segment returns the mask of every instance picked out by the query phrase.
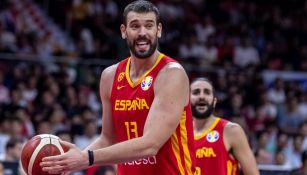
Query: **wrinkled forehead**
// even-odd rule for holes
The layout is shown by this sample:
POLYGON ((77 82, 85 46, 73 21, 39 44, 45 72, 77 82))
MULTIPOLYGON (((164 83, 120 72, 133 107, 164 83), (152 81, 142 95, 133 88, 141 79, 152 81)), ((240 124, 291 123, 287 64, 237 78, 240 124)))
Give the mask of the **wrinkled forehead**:
POLYGON ((200 89, 207 89, 211 91, 213 91, 213 87, 212 86, 209 82, 205 81, 196 81, 192 83, 190 87, 191 87, 191 90, 200 89))
POLYGON ((127 14, 127 24, 135 22, 151 22, 156 23, 156 16, 154 12, 145 12, 139 13, 132 11, 127 14))

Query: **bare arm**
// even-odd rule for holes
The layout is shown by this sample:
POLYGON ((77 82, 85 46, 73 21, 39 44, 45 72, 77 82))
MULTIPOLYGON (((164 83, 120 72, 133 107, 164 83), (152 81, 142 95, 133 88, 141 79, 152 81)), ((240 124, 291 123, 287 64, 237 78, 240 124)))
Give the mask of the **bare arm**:
POLYGON ((94 151, 95 164, 104 164, 124 162, 134 160, 145 157, 153 156, 156 155, 159 150, 170 137, 178 125, 180 121, 184 107, 188 103, 189 95, 189 86, 188 78, 182 68, 177 64, 174 67, 172 63, 162 70, 156 80, 154 86, 155 97, 149 112, 145 125, 143 135, 142 137, 137 138, 116 144, 115 145, 94 151), (172 79, 170 84, 170 76, 172 79))
POLYGON ((244 175, 259 175, 259 170, 258 172, 256 161, 248 143, 246 136, 243 130, 238 124, 230 123, 228 124, 227 124, 224 131, 225 140, 226 148, 227 146, 231 149, 234 156, 239 162, 243 171, 244 175))
POLYGON ((90 150, 93 150, 101 148, 112 145, 114 142, 114 133, 113 122, 111 112, 110 96, 116 69, 117 65, 113 65, 113 66, 107 68, 102 72, 100 82, 99 88, 102 105, 103 112, 102 117, 102 128, 100 136, 92 143, 86 148, 85 147, 84 151, 90 150))
MULTIPOLYGON (((87 149, 94 149, 94 164, 101 165, 125 162, 156 155, 159 150, 170 137, 175 130, 179 123, 185 106, 189 100, 189 85, 188 78, 183 68, 178 63, 170 63, 163 68, 156 79, 154 86, 155 97, 152 104, 144 126, 143 136, 102 148, 101 147, 112 144, 113 142, 113 122, 111 122, 111 109, 108 95, 102 97, 104 110, 104 128, 100 138, 94 143, 90 145, 87 149), (110 111, 105 111, 107 108, 110 111)), ((67 153, 61 155, 48 157, 44 158, 41 164, 43 170, 53 174, 74 171, 84 169, 88 167, 89 159, 86 151, 80 151, 76 146, 66 142, 61 142, 70 148, 67 153)), ((102 94, 110 92, 102 90, 102 94)), ((104 80, 104 74, 103 72, 102 80, 104 80)))

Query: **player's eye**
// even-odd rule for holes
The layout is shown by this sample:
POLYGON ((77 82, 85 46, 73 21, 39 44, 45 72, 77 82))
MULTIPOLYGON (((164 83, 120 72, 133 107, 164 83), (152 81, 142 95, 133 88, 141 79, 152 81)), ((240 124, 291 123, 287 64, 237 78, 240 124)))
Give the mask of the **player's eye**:
POLYGON ((146 28, 149 29, 153 28, 154 25, 151 23, 150 23, 146 25, 146 28))
POLYGON ((140 26, 136 24, 132 24, 131 23, 130 28, 135 29, 136 29, 140 26))
POLYGON ((204 93, 208 95, 212 94, 210 93, 212 92, 208 89, 204 89, 204 93))
POLYGON ((200 94, 200 90, 198 89, 194 90, 192 92, 193 95, 197 95, 200 94))

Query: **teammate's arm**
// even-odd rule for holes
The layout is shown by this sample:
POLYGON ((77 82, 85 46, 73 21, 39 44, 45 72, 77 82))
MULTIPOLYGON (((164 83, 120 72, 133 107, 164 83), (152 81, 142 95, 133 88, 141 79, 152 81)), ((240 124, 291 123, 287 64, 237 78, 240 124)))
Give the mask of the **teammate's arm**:
POLYGON ((117 65, 117 64, 107 68, 102 72, 100 82, 99 89, 103 112, 102 117, 102 128, 100 136, 92 143, 86 148, 85 147, 84 151, 90 150, 93 150, 101 148, 112 145, 114 142, 114 127, 111 112, 110 96, 116 69, 117 65))
POLYGON ((258 172, 256 161, 248 143, 246 136, 243 130, 238 124, 230 123, 226 125, 224 133, 227 144, 228 143, 233 155, 239 162, 243 171, 244 175, 259 175, 259 170, 258 172))

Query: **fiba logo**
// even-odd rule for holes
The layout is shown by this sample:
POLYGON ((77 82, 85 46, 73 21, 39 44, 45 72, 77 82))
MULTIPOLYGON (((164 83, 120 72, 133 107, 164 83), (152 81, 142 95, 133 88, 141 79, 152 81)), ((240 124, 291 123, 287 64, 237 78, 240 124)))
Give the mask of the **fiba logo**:
POLYGON ((210 132, 209 132, 206 137, 207 141, 211 143, 215 142, 219 139, 219 135, 218 131, 214 130, 210 132))
POLYGON ((145 91, 149 89, 151 87, 153 79, 151 76, 146 76, 148 77, 145 77, 141 84, 141 88, 145 91))

